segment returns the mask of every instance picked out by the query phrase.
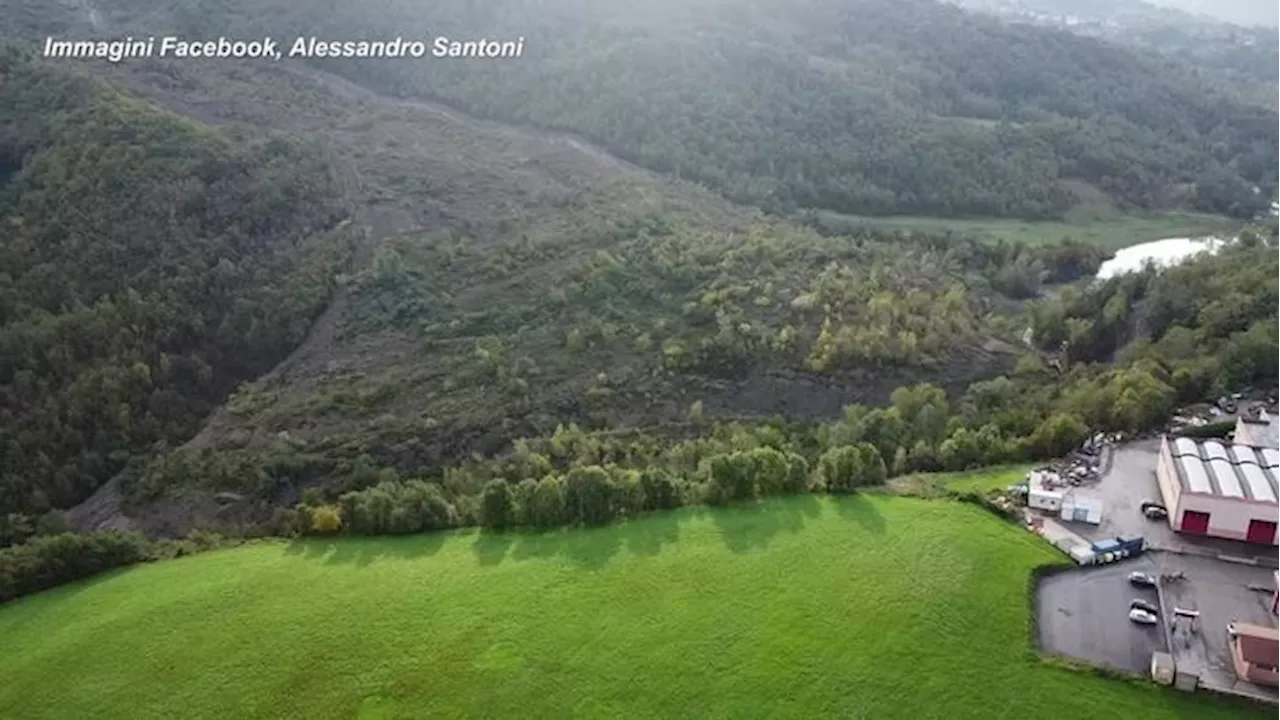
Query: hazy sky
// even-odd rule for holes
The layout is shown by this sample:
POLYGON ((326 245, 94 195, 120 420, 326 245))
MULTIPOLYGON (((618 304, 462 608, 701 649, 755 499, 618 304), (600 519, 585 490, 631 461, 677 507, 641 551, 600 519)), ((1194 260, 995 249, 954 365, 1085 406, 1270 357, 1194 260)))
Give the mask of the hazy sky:
POLYGON ((1240 24, 1277 26, 1280 22, 1280 4, 1275 0, 1147 0, 1154 4, 1206 15, 1222 20, 1240 24))

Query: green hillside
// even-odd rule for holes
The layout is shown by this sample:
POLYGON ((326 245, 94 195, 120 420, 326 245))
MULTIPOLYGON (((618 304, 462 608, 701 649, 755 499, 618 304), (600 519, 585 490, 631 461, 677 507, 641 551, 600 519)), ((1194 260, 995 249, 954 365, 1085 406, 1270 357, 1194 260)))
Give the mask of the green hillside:
POLYGON ((268 543, 132 569, 101 580, 48 592, 1 608, 0 716, 30 718, 320 718, 461 717, 798 717, 959 718, 1040 717, 1242 718, 1250 713, 1206 698, 1083 675, 1041 664, 1029 654, 1026 588, 1030 569, 1057 557, 1038 540, 969 506, 946 502, 859 496, 831 502, 806 496, 742 509, 664 513, 605 528, 538 535, 444 534, 408 538, 268 543))
POLYGON ((1242 89, 1155 56, 1060 31, 1012 25, 927 0, 788 1, 666 0, 641 4, 574 0, 433 3, 429 13, 400 0, 249 3, 242 0, 186 0, 161 4, 116 0, 101 5, 130 32, 250 35, 387 38, 526 39, 520 59, 391 59, 307 60, 393 95, 441 99, 472 114, 578 133, 641 165, 707 184, 738 200, 775 209, 814 207, 855 214, 1059 218, 1081 199, 1072 181, 1086 182, 1126 208, 1186 208, 1251 217, 1275 191, 1275 109, 1239 98, 1242 89))
POLYGON ((346 212, 337 174, 321 151, 296 140, 212 128, 163 110, 97 81, 30 62, 0 45, 0 515, 16 511, 34 514, 78 502, 154 443, 185 441, 237 383, 263 374, 293 348, 328 301, 335 274, 346 265, 352 247, 350 233, 338 227, 346 212))

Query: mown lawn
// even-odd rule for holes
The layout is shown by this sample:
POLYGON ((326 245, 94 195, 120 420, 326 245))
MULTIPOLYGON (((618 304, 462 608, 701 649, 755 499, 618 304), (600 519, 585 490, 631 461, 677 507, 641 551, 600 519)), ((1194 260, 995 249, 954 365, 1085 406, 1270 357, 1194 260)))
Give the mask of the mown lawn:
POLYGON ((131 569, 100 580, 53 591, 0 608, 0 717, 8 718, 693 717, 1011 718, 1239 718, 1242 710, 1203 698, 1054 668, 1029 656, 1026 587, 1029 569, 1057 556, 1032 537, 962 503, 864 495, 837 501, 805 496, 723 511, 687 509, 605 528, 529 536, 466 533, 398 538, 266 543, 131 569))

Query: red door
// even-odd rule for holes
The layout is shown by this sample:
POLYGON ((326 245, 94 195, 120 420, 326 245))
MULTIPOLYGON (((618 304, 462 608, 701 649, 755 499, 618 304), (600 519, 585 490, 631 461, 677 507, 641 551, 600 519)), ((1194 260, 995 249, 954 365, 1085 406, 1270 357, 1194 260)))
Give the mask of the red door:
POLYGON ((1195 534, 1207 534, 1209 524, 1210 514, 1208 513, 1188 510, 1184 512, 1181 526, 1181 530, 1186 533, 1195 534))
POLYGON ((1251 520, 1248 530, 1246 540, 1251 543, 1265 544, 1269 545, 1274 543, 1277 527, 1277 523, 1263 520, 1251 520))

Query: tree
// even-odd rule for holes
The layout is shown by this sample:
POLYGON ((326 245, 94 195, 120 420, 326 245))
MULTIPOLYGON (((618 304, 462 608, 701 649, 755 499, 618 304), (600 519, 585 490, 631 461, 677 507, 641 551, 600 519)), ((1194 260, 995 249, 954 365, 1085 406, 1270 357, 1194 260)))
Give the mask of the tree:
POLYGON ((1028 440, 1029 449, 1037 456, 1043 458, 1060 457, 1078 446, 1088 437, 1088 428, 1078 416, 1068 413, 1055 413, 1042 422, 1028 440))
POLYGON ((513 522, 514 518, 515 504, 509 483, 505 480, 500 478, 489 481, 482 489, 480 509, 480 518, 481 524, 487 527, 499 529, 509 527, 513 522))
POLYGON ((539 480, 535 495, 533 516, 534 524, 540 528, 549 528, 558 526, 569 521, 567 505, 567 494, 565 481, 557 475, 548 475, 539 480))
POLYGON ((603 524, 614 517, 614 489, 607 471, 599 466, 589 466, 572 469, 565 478, 566 504, 569 521, 589 525, 603 524))
POLYGON ((675 481, 671 474, 661 467, 651 466, 641 472, 640 481, 644 494, 647 509, 658 510, 677 507, 680 502, 675 481))
POLYGON ((857 487, 864 473, 863 462, 864 455, 856 444, 829 449, 819 459, 819 467, 823 484, 828 492, 837 493, 850 493, 857 487))
POLYGON ((751 456, 747 452, 738 451, 733 453, 712 456, 709 460, 710 479, 716 490, 711 499, 723 502, 747 499, 755 496, 757 491, 756 480, 756 468, 751 456))
POLYGON ((538 481, 533 479, 525 479, 518 484, 514 492, 515 516, 515 524, 521 526, 536 526, 536 498, 538 487, 538 481))
POLYGON ((810 480, 810 465, 803 455, 793 452, 786 453, 787 473, 784 489, 786 493, 798 493, 807 491, 810 480))
POLYGON ((767 447, 763 447, 749 451, 748 456, 760 495, 774 495, 786 492, 790 469, 787 458, 784 454, 775 449, 767 447))
POLYGON ((338 532, 342 527, 342 518, 338 508, 328 505, 310 508, 310 526, 312 531, 319 534, 330 534, 338 532))

